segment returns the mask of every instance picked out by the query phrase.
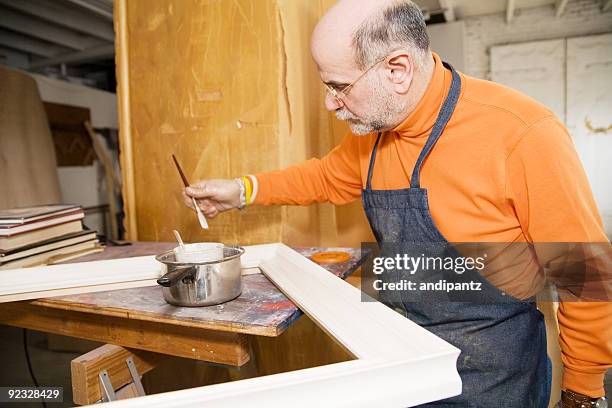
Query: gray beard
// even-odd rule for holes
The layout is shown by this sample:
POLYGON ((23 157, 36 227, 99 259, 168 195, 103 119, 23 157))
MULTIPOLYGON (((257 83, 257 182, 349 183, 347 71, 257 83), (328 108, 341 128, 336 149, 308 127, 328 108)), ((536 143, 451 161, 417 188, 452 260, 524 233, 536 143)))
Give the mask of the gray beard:
POLYGON ((365 135, 380 131, 391 127, 394 115, 398 113, 394 105, 390 95, 386 95, 377 90, 371 95, 371 105, 379 107, 377 112, 367 118, 361 118, 354 115, 344 108, 340 109, 335 112, 336 117, 340 120, 347 121, 352 132, 356 135, 365 135))
POLYGON ((366 135, 375 131, 373 123, 362 122, 360 119, 353 115, 349 112, 345 110, 336 110, 336 116, 339 120, 348 121, 349 126, 352 132, 356 135, 366 135))

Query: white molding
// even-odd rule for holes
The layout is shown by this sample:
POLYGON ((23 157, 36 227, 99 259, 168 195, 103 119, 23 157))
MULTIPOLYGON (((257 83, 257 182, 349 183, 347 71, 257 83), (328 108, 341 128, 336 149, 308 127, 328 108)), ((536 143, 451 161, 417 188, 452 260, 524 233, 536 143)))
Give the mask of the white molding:
POLYGON ((103 291, 125 287, 138 287, 156 285, 156 279, 161 276, 161 264, 156 261, 153 256, 131 258, 47 266, 4 270, 0 271, 0 303, 10 301, 23 300, 79 293, 103 291))
MULTIPOLYGON (((89 293, 117 289, 150 286, 156 285, 156 280, 162 275, 161 264, 156 261, 153 256, 143 256, 130 258, 67 264, 5 270, 0 271, 0 303, 6 302, 83 293, 89 293)), ((254 274, 253 268, 258 268, 262 261, 274 256, 277 244, 266 244, 262 245, 249 246, 241 258, 241 267, 246 270, 245 275, 254 274)))
MULTIPOLYGON (((357 360, 285 373, 113 402, 111 406, 132 408, 179 407, 189 406, 224 407, 237 406, 262 407, 277 406, 308 407, 322 405, 329 407, 341 406, 360 407, 382 406, 387 407, 407 407, 450 397, 461 393, 461 381, 455 366, 460 350, 378 302, 373 301, 365 302, 359 290, 283 244, 246 247, 242 267, 257 266, 283 293, 293 301, 325 331, 354 356, 357 360)), ((160 274, 160 266, 151 264, 152 256, 119 260, 91 262, 84 268, 84 263, 6 271, 11 284, 0 286, 0 294, 6 295, 10 285, 17 291, 32 290, 42 285, 49 289, 50 281, 55 281, 58 291, 75 284, 74 279, 79 269, 82 282, 108 282, 114 279, 150 279, 160 274), (55 275, 55 280, 43 276, 50 272, 55 275)))

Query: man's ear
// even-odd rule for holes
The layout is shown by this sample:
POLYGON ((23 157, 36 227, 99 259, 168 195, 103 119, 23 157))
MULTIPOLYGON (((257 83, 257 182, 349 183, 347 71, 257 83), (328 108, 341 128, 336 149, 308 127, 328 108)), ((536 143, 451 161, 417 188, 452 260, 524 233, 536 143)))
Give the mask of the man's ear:
POLYGON ((399 94, 406 94, 408 91, 412 82, 414 74, 414 65, 413 60, 409 52, 405 50, 398 50, 389 55, 386 61, 385 73, 394 91, 399 94))

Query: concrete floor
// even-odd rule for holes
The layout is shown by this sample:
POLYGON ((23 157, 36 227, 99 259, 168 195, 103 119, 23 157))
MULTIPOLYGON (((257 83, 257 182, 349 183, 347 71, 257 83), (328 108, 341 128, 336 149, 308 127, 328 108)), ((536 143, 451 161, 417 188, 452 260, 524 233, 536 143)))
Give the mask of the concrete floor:
MULTIPOLYGON (((61 352, 47 350, 47 335, 40 332, 27 330, 28 346, 32 368, 40 386, 58 386, 63 387, 64 403, 47 403, 47 407, 73 407, 72 397, 70 367, 70 361, 83 353, 61 352)), ((16 328, 0 325, 0 346, 2 363, 0 367, 0 386, 35 386, 28 371, 23 342, 23 330, 16 328)), ((42 407, 42 403, 17 403, 5 405, 23 408, 36 407, 42 407)))
MULTIPOLYGON (((47 407, 73 407, 70 371, 70 361, 80 355, 84 354, 84 351, 74 352, 50 351, 47 346, 47 335, 40 332, 28 330, 28 346, 32 367, 40 386, 60 386, 64 388, 64 400, 63 404, 55 403, 48 403, 47 407)), ((23 344, 23 330, 11 327, 0 325, 0 349, 1 355, 0 376, 0 386, 34 386, 28 371, 23 344)), ((606 393, 609 399, 612 399, 612 370, 609 370, 606 379, 606 393)), ((9 406, 24 408, 38 408, 43 406, 39 403, 34 404, 22 403, 16 404, 3 404, 2 407, 9 406)))

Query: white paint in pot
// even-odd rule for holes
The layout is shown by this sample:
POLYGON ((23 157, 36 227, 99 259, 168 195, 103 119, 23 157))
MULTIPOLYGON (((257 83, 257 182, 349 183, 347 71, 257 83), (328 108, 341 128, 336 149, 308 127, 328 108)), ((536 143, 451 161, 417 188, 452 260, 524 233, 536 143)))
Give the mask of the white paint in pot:
POLYGON ((197 263, 218 261, 223 259, 223 251, 224 245, 220 243, 195 243, 191 244, 186 244, 182 247, 179 246, 174 248, 175 260, 182 263, 197 263))

